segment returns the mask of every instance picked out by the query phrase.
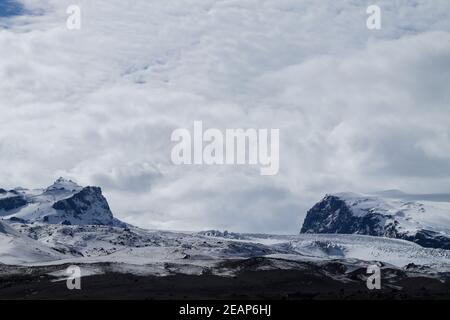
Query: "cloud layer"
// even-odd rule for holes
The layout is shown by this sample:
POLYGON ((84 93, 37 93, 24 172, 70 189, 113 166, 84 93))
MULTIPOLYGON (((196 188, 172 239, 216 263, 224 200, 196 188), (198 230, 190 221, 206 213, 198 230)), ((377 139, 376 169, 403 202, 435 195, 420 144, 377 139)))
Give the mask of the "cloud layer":
POLYGON ((49 185, 56 176, 67 176, 82 183, 102 186, 117 217, 144 227, 192 230, 216 228, 238 231, 297 233, 307 209, 325 193, 337 191, 363 191, 395 188, 418 193, 450 191, 450 3, 446 0, 377 1, 382 10, 382 30, 369 32, 366 27, 366 4, 359 1, 270 0, 76 1, 82 9, 82 30, 69 32, 66 27, 66 8, 74 1, 24 0, 23 4, 30 14, 2 21, 0 29, 0 179, 4 187, 49 185), (258 168, 226 166, 173 166, 170 160, 172 130, 180 127, 191 128, 195 120, 202 120, 205 126, 219 128, 280 128, 280 173, 273 177, 260 177, 258 168))

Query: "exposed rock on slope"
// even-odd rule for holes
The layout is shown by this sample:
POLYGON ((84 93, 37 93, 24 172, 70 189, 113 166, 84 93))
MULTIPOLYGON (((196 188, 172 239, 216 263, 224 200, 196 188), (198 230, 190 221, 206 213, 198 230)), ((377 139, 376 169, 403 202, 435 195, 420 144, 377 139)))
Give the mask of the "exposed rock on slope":
POLYGON ((449 231, 450 221, 450 203, 446 202, 416 201, 388 198, 377 196, 360 195, 352 193, 343 193, 334 195, 327 195, 309 210, 302 226, 301 233, 358 234, 396 238, 411 241, 425 247, 450 249, 450 235, 449 231))
POLYGON ((124 226, 124 224, 113 217, 107 201, 103 195, 100 187, 81 187, 72 181, 60 178, 56 182, 47 188, 31 190, 19 188, 13 190, 7 191, 3 189, 0 193, 0 215, 5 219, 29 223, 32 222, 44 222, 52 224, 60 224, 124 226))

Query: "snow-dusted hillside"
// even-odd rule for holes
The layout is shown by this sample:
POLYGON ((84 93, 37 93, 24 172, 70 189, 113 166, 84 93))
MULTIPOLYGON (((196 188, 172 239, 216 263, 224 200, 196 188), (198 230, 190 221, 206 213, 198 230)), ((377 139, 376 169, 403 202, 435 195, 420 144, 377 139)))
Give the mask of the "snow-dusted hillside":
POLYGON ((397 238, 411 241, 426 247, 450 249, 450 202, 442 201, 432 201, 428 199, 443 199, 423 196, 423 201, 419 196, 415 197, 399 192, 395 193, 385 192, 378 195, 364 195, 352 193, 342 193, 326 196, 312 208, 308 212, 300 233, 322 233, 359 234, 397 238))
POLYGON ((38 261, 53 261, 64 258, 64 255, 54 250, 50 247, 38 241, 33 240, 28 237, 21 234, 2 221, 0 221, 0 263, 9 264, 19 264, 32 263, 38 261))
POLYGON ((20 236, 18 240, 27 239, 31 247, 39 247, 41 251, 53 253, 53 257, 31 255, 22 261, 6 259, 0 254, 0 263, 10 263, 32 266, 44 266, 69 264, 83 264, 89 269, 91 264, 96 269, 99 263, 113 264, 123 272, 135 272, 148 274, 163 275, 174 273, 200 274, 212 269, 217 274, 229 275, 232 271, 219 267, 224 261, 244 261, 248 259, 259 258, 273 259, 270 266, 265 265, 264 268, 281 269, 288 268, 298 262, 305 262, 319 265, 335 261, 345 264, 352 268, 360 268, 377 261, 399 268, 404 268, 411 264, 425 266, 432 271, 450 271, 450 251, 439 249, 424 248, 416 244, 407 241, 359 235, 323 235, 307 234, 295 236, 262 235, 242 234, 232 234, 231 238, 228 233, 200 233, 155 231, 144 230, 134 227, 124 228, 98 225, 94 226, 54 225, 43 223, 26 224, 15 222, 8 228, 20 236))
POLYGON ((44 222, 52 224, 97 225, 122 225, 122 223, 113 217, 106 199, 103 196, 100 188, 96 187, 81 187, 72 181, 60 178, 55 183, 44 189, 37 189, 31 190, 20 188, 8 191, 0 188, 0 216, 4 219, 25 222, 44 222))

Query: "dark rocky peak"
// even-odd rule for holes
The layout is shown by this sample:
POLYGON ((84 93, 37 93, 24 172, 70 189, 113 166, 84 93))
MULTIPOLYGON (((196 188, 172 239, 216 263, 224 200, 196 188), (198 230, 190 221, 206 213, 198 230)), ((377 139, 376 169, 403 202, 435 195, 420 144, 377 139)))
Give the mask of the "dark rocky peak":
POLYGON ((53 204, 52 208, 58 211, 58 214, 49 216, 46 218, 45 222, 54 223, 75 224, 84 225, 115 225, 117 221, 113 216, 107 201, 105 197, 102 194, 101 188, 92 186, 89 186, 82 189, 71 197, 58 201, 53 204))

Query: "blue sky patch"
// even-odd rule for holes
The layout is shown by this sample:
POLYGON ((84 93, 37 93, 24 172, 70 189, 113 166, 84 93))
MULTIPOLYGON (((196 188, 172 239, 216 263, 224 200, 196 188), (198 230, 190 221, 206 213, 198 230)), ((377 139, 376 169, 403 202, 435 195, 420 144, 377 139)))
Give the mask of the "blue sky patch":
POLYGON ((19 15, 23 13, 23 6, 19 3, 15 1, 9 0, 0 0, 0 18, 5 17, 7 17, 19 15))

